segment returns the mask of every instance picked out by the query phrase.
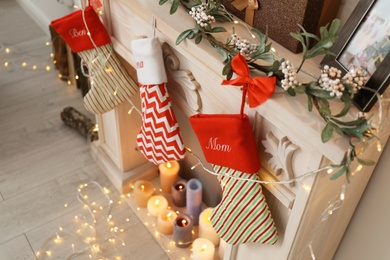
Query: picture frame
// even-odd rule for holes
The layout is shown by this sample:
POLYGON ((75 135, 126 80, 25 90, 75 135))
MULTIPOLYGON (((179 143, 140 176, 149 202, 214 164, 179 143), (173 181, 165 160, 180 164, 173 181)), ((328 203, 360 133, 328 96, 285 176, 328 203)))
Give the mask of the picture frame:
POLYGON ((369 78, 365 85, 367 89, 361 89, 354 97, 353 101, 357 108, 364 112, 368 112, 374 106, 377 101, 377 94, 383 94, 390 83, 390 19, 388 15, 388 10, 390 10, 390 2, 387 0, 360 0, 347 21, 340 31, 338 38, 332 48, 332 51, 336 56, 326 55, 320 64, 322 67, 326 65, 340 69, 344 74, 353 69, 365 69, 369 78))

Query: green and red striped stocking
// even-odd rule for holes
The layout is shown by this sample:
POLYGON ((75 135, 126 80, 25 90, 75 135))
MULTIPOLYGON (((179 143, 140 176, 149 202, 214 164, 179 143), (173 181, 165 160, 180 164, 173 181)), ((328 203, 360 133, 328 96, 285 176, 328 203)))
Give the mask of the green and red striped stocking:
POLYGON ((86 109, 95 114, 101 114, 110 111, 122 102, 131 97, 138 91, 138 84, 133 80, 120 62, 113 49, 110 37, 106 29, 100 20, 99 16, 91 6, 87 6, 85 9, 76 11, 53 21, 50 24, 64 40, 69 46, 73 52, 78 53, 88 70, 87 74, 90 76, 91 88, 85 96, 84 101, 86 109))
POLYGON ((214 165, 214 171, 219 174, 218 178, 223 191, 223 197, 218 206, 213 209, 210 220, 215 230, 223 240, 232 245, 248 243, 250 242, 261 243, 270 245, 275 244, 278 238, 278 234, 268 206, 263 195, 261 184, 252 181, 258 180, 257 174, 249 174, 225 167, 214 165))

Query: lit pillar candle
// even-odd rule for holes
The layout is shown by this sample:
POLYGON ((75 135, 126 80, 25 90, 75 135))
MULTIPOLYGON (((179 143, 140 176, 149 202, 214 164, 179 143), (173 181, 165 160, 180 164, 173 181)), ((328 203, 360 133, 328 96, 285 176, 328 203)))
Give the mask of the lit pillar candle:
POLYGON ((185 248, 189 246, 192 242, 192 232, 193 222, 191 216, 190 216, 186 214, 182 214, 177 216, 174 222, 173 239, 175 243, 176 246, 180 248, 185 248))
POLYGON ((186 197, 186 204, 187 212, 193 219, 194 225, 198 225, 198 221, 199 215, 201 211, 202 205, 202 186, 201 182, 197 179, 190 179, 187 183, 187 185, 186 190, 187 188, 186 197))
POLYGON ((135 182, 133 192, 133 196, 137 205, 140 207, 146 207, 148 201, 153 194, 155 189, 153 184, 150 182, 143 180, 139 180, 135 182))
POLYGON ((159 165, 160 181, 160 186, 163 192, 171 193, 171 188, 173 181, 177 179, 180 168, 179 162, 175 161, 170 161, 159 165))
POLYGON ((154 217, 156 217, 158 216, 160 212, 164 211, 168 206, 168 202, 166 198, 160 195, 155 195, 157 196, 152 196, 148 201, 147 205, 147 209, 150 215, 154 217))
POLYGON ((219 244, 220 238, 219 236, 214 229, 210 221, 210 217, 212 212, 212 208, 208 208, 203 211, 202 212, 199 217, 199 238, 205 238, 212 242, 216 247, 219 244))
POLYGON ((213 243, 207 239, 203 238, 196 238, 193 244, 193 259, 196 260, 213 260, 214 258, 215 247, 213 243))
POLYGON ((167 209, 159 213, 157 220, 157 228, 158 232, 165 234, 171 234, 173 233, 173 229, 175 218, 176 220, 177 215, 174 211, 167 209))
POLYGON ((181 179, 178 179, 174 181, 172 185, 172 201, 174 205, 178 207, 182 207, 186 206, 186 187, 187 183, 185 180, 181 179))

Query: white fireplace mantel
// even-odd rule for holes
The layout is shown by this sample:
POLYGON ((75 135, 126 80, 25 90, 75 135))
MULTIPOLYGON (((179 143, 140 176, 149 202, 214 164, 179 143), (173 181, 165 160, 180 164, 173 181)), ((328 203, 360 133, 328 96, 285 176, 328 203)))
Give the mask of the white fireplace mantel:
MULTIPOLYGON (((169 15, 170 4, 159 5, 157 0, 105 0, 104 18, 113 40, 115 50, 122 58, 130 72, 134 75, 134 60, 130 48, 130 41, 140 37, 152 37, 154 30, 162 45, 169 81, 167 85, 181 129, 184 143, 200 156, 202 153, 187 118, 196 113, 239 113, 241 94, 239 87, 221 86, 222 56, 205 41, 197 45, 192 41, 185 41, 179 45, 175 44, 177 36, 183 31, 193 27, 194 23, 184 10, 179 9, 175 15, 169 15)), ((311 259, 307 244, 310 240, 317 259, 331 259, 334 254, 372 172, 373 168, 366 167, 353 178, 343 205, 326 221, 319 221, 321 215, 328 205, 340 192, 341 186, 346 182, 344 177, 331 181, 326 173, 311 175, 299 182, 283 185, 264 185, 264 191, 280 236, 276 245, 268 246, 257 244, 248 244, 226 248, 225 259, 270 259, 274 260, 295 259, 311 259)), ((346 138, 337 137, 325 144, 321 142, 320 134, 324 124, 316 112, 308 113, 306 97, 291 97, 279 89, 269 101, 259 107, 247 111, 252 123, 263 167, 259 174, 262 179, 272 181, 290 179, 320 168, 331 163, 340 163, 348 147, 346 138)), ((117 188, 124 192, 128 191, 130 183, 139 178, 153 178, 157 176, 156 167, 147 162, 137 150, 135 139, 140 127, 141 120, 138 114, 127 115, 130 104, 124 103, 115 109, 97 118, 99 125, 99 141, 93 146, 93 153, 97 161, 117 188)), ((218 202, 221 195, 219 184, 214 176, 209 175, 197 168, 193 172, 188 169, 194 164, 194 160, 188 155, 182 163, 182 178, 197 176, 205 185, 204 197, 206 205, 215 206, 218 202)), ((295 64, 299 64, 301 55, 293 54, 276 43, 272 43, 278 55, 286 58, 295 64)), ((319 71, 317 61, 310 61, 305 64, 304 70, 318 75, 319 71)), ((376 161, 380 156, 373 145, 366 149, 365 157, 376 161)), ((134 97, 132 101, 139 107, 139 97, 134 97)), ((245 30, 236 26, 236 30, 243 34, 245 30)), ((308 80, 310 76, 301 75, 302 80, 308 80)), ((357 110, 350 112, 351 117, 356 116, 357 110)), ((220 35, 224 40, 227 35, 220 35)))

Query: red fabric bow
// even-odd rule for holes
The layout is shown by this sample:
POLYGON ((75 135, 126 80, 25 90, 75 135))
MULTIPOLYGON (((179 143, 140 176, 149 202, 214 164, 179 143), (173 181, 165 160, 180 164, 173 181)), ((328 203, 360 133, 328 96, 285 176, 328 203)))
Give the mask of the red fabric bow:
POLYGON ((266 101, 274 92, 276 84, 276 77, 259 77, 251 78, 248 65, 245 58, 242 55, 238 54, 232 59, 232 69, 238 76, 237 78, 230 80, 223 80, 221 85, 226 85, 243 86, 242 90, 245 92, 248 92, 248 102, 250 108, 256 107, 260 105, 266 101))

